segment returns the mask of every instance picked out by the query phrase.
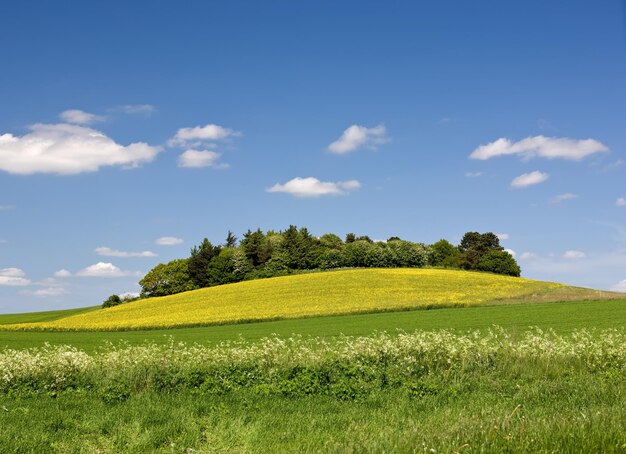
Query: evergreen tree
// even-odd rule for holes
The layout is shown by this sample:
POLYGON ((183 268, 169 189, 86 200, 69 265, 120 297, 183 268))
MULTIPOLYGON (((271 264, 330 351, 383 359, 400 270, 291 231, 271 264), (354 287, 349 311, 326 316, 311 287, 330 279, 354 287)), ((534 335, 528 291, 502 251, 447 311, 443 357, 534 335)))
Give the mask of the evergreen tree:
POLYGON ((191 255, 188 264, 189 274, 194 284, 198 288, 209 286, 209 281, 207 275, 207 267, 212 258, 218 255, 221 249, 219 246, 214 247, 208 239, 205 237, 199 247, 194 246, 191 250, 191 255))
POLYGON ((229 248, 233 248, 237 246, 237 243, 238 239, 229 229, 228 232, 225 242, 224 247, 229 248))

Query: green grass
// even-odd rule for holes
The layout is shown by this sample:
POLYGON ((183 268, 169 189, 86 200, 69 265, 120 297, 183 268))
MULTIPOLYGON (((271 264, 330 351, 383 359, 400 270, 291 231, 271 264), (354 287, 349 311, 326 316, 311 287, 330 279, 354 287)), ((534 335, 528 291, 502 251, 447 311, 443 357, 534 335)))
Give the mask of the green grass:
POLYGON ((346 401, 324 396, 289 397, 267 396, 244 390, 223 395, 209 395, 190 390, 172 393, 145 392, 133 395, 123 402, 108 403, 91 393, 69 392, 55 396, 0 396, 0 452, 67 453, 79 452, 120 453, 222 452, 227 453, 310 452, 482 452, 543 453, 566 452, 624 452, 626 448, 626 408, 623 404, 626 387, 624 375, 593 373, 548 364, 539 369, 530 364, 510 365, 502 369, 470 373, 459 376, 429 376, 427 392, 412 392, 401 389, 388 389, 357 400, 346 401))
POLYGON ((92 307, 87 307, 71 309, 48 311, 11 314, 0 314, 0 325, 23 323, 33 323, 54 321, 63 318, 100 309, 100 306, 90 306, 92 307))
POLYGON ((273 334, 288 336, 295 333, 309 336, 368 335, 376 331, 386 331, 392 333, 399 329, 405 331, 447 329, 462 331, 488 328, 495 324, 514 332, 523 330, 530 326, 536 326, 543 329, 552 328, 558 333, 565 334, 581 328, 618 328, 626 325, 626 299, 593 301, 575 301, 547 303, 519 304, 424 310, 286 320, 206 327, 140 331, 112 332, 20 332, 0 331, 0 350, 7 348, 17 349, 42 346, 46 341, 53 345, 66 344, 91 352, 106 342, 125 341, 133 345, 145 342, 165 343, 170 336, 177 341, 205 344, 237 339, 241 336, 246 340, 255 341, 273 334))

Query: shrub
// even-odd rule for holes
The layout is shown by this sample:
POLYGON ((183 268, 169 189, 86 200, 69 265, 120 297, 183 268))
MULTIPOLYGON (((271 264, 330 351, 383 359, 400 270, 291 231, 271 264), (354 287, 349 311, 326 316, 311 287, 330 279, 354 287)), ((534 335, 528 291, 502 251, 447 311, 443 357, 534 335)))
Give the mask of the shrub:
POLYGON ((491 272, 493 273, 519 277, 521 273, 520 268, 512 255, 505 251, 494 250, 494 251, 489 252, 480 259, 478 263, 478 270, 491 272))

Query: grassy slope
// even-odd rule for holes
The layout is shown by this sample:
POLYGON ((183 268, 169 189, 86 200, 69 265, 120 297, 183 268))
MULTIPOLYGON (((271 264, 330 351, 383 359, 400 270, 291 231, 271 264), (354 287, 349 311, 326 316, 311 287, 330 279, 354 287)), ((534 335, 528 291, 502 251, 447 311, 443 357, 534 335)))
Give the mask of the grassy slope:
POLYGON ((35 312, 11 314, 0 314, 0 325, 10 324, 46 322, 52 321, 71 316, 100 309, 100 306, 93 306, 89 307, 70 309, 39 312, 35 312))
POLYGON ((170 296, 138 301, 100 311, 94 311, 43 323, 18 325, 16 329, 99 330, 137 329, 227 324, 245 321, 296 318, 436 307, 478 305, 498 300, 550 293, 567 287, 557 284, 483 273, 427 269, 359 269, 299 275, 250 281, 198 290, 170 296))
POLYGON ((113 332, 22 332, 0 331, 0 349, 9 348, 17 349, 42 346, 45 341, 54 344, 68 344, 90 352, 107 342, 127 342, 131 344, 139 344, 145 341, 163 343, 171 337, 178 341, 203 344, 237 339, 241 336, 248 341, 255 341, 273 334, 288 336, 295 333, 309 336, 367 335, 377 331, 386 331, 392 333, 399 329, 404 331, 446 329, 461 331, 472 329, 485 329, 496 324, 512 332, 521 331, 530 326, 537 326, 543 329, 551 328, 563 334, 582 328, 618 328, 626 325, 626 299, 594 301, 574 301, 554 303, 521 304, 397 312, 343 316, 335 316, 229 325, 161 330, 113 332))

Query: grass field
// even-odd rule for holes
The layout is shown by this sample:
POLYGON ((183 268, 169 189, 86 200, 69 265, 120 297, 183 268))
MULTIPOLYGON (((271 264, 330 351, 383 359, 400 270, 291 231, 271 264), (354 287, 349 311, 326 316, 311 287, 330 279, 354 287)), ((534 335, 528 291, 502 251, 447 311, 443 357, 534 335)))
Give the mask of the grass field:
POLYGON ((318 274, 330 280, 297 280, 308 275, 243 283, 251 287, 224 286, 218 298, 208 289, 162 299, 153 299, 106 310, 95 308, 0 316, 0 452, 169 452, 626 452, 626 330, 626 299, 621 295, 518 279, 516 288, 481 273, 429 274, 427 286, 422 275, 377 273, 368 276, 346 271, 318 274), (242 324, 242 318, 221 319, 222 325, 122 331, 78 331, 73 329, 99 319, 99 329, 130 316, 150 313, 143 321, 171 312, 180 320, 187 310, 188 320, 224 311, 246 301, 227 294, 237 288, 249 300, 278 297, 282 320, 275 319, 261 300, 262 320, 242 324), (299 301, 320 311, 303 313, 292 309, 299 301), (17 326, 44 327, 46 331, 11 329, 17 326), (359 297, 369 313, 359 314, 359 297), (473 300, 458 296, 464 287, 473 300), (73 330, 48 331, 60 325, 73 330), (384 301, 376 306, 370 293, 384 301), (355 290, 355 283, 366 286, 366 291, 355 290))
POLYGON ((91 306, 82 308, 37 312, 10 314, 0 314, 0 325, 11 324, 29 323, 48 322, 75 315, 100 309, 100 306, 91 306))
POLYGON ((454 452, 623 452, 626 447, 626 407, 622 404, 626 388, 626 334, 623 329, 605 331, 595 338, 583 331, 563 337, 536 331, 522 333, 514 338, 504 330, 456 335, 448 332, 416 333, 397 337, 377 335, 366 338, 344 338, 334 346, 319 339, 271 339, 255 345, 230 344, 205 348, 179 345, 133 347, 109 350, 90 357, 74 350, 62 348, 0 354, 3 374, 0 378, 0 451, 5 452, 454 452))
POLYGON ((14 324, 4 329, 73 330, 106 330, 160 328, 225 324, 250 321, 294 318, 426 308, 480 305, 491 301, 549 294, 565 287, 558 284, 484 273, 429 269, 360 269, 298 275, 249 281, 203 289, 164 297, 136 301, 104 310, 87 312, 46 322, 14 324))
POLYGON ((433 310, 421 310, 272 321, 242 324, 157 330, 146 330, 102 332, 48 332, 26 331, 0 331, 0 351, 5 348, 23 348, 40 347, 46 342, 55 345, 71 345, 88 352, 93 352, 107 342, 117 343, 122 341, 134 346, 145 342, 166 343, 171 337, 177 342, 208 344, 242 338, 252 342, 276 334, 287 337, 293 334, 329 337, 341 335, 365 336, 377 331, 389 332, 423 330, 450 329, 460 332, 468 330, 484 330, 494 325, 499 325, 514 333, 523 331, 529 327, 534 326, 544 329, 550 328, 561 334, 566 334, 578 329, 588 328, 593 329, 618 328, 626 325, 626 299, 481 306, 461 308, 444 308, 433 310))

